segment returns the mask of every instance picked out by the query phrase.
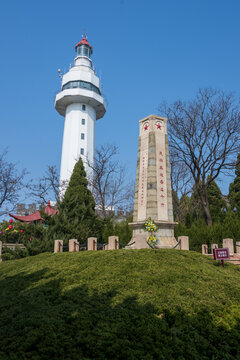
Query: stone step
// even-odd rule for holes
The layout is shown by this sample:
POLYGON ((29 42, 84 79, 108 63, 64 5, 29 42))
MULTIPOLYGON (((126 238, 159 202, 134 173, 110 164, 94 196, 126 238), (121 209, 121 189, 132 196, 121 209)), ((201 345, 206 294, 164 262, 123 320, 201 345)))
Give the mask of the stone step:
POLYGON ((240 257, 237 255, 235 254, 230 256, 230 260, 225 260, 228 261, 230 263, 234 264, 235 265, 240 265, 240 257))

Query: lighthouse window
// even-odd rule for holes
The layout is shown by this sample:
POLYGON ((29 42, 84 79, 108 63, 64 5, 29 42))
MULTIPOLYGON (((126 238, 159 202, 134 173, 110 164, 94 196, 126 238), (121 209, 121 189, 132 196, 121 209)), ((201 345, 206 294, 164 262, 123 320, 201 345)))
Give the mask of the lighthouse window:
POLYGON ((85 134, 83 133, 81 133, 81 139, 84 140, 85 136, 85 134))
POLYGON ((83 56, 83 46, 79 46, 77 49, 77 55, 82 56, 83 56))
POLYGON ((82 125, 85 125, 85 119, 82 119, 82 125))
POLYGON ((86 111, 86 105, 83 104, 82 106, 82 110, 85 111, 86 111))
POLYGON ((88 56, 89 52, 89 49, 86 47, 84 47, 83 51, 84 49, 84 56, 88 56))
POLYGON ((74 88, 81 88, 93 91, 96 93, 101 95, 100 90, 94 85, 88 82, 82 81, 72 81, 70 82, 69 82, 64 85, 63 84, 62 90, 64 90, 74 88))
POLYGON ((91 52, 88 46, 82 45, 80 46, 78 46, 76 52, 77 50, 77 55, 80 56, 86 56, 90 58, 91 56, 91 52))
POLYGON ((81 155, 84 155, 84 149, 82 148, 80 149, 81 155))

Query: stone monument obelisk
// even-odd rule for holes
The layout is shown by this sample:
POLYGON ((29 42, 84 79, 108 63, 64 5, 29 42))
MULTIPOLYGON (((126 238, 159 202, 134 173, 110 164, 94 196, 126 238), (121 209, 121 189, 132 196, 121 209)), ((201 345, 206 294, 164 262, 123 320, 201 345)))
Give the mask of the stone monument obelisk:
POLYGON ((151 115, 139 121, 139 140, 135 194, 133 218, 133 222, 129 224, 133 229, 133 237, 131 242, 135 242, 133 246, 136 249, 148 247, 147 241, 149 234, 145 231, 144 226, 146 219, 150 217, 156 224, 158 229, 155 233, 158 240, 156 246, 158 248, 173 248, 177 243, 174 237, 174 227, 177 223, 174 222, 173 217, 172 194, 170 172, 169 155, 167 129, 167 119, 156 115, 151 115))

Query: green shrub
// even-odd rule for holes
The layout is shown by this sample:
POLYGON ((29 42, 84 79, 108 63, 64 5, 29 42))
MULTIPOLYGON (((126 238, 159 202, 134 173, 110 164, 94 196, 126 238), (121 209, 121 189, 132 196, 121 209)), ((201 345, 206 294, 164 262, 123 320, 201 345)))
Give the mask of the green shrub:
POLYGON ((175 228, 175 237, 183 235, 189 236, 190 250, 201 251, 201 245, 206 243, 209 247, 212 243, 216 243, 222 246, 222 240, 225 238, 231 238, 235 241, 239 241, 240 237, 240 220, 239 216, 232 211, 228 211, 223 221, 221 222, 216 222, 211 226, 206 225, 203 219, 195 220, 189 228, 183 223, 179 223, 175 228))
POLYGON ((116 222, 114 225, 113 234, 117 236, 119 236, 119 243, 125 245, 129 243, 132 237, 132 230, 128 224, 128 220, 124 220, 120 222, 116 222))
POLYGON ((9 260, 13 260, 23 258, 29 255, 28 250, 26 249, 22 249, 17 246, 16 246, 15 250, 10 249, 6 247, 3 247, 2 252, 2 260, 4 261, 9 260))
POLYGON ((90 360, 136 359, 181 360, 240 360, 240 310, 239 299, 240 285, 239 280, 240 268, 230 264, 224 268, 215 266, 216 262, 195 252, 171 250, 144 250, 127 250, 50 254, 46 253, 33 257, 2 263, 0 267, 0 292, 1 296, 0 309, 1 324, 0 329, 0 360, 22 360, 26 359, 43 360, 90 360))

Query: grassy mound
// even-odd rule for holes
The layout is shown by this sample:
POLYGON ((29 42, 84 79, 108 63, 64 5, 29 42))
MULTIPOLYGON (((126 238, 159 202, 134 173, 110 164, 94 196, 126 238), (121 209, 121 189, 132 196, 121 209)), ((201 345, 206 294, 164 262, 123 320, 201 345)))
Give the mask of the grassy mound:
POLYGON ((29 359, 33 360, 56 359, 60 360, 105 359, 223 359, 240 359, 240 267, 228 264, 224 269, 212 260, 197 253, 172 250, 119 250, 112 251, 53 254, 46 253, 33 257, 2 263, 0 267, 0 359, 16 360, 29 359))

